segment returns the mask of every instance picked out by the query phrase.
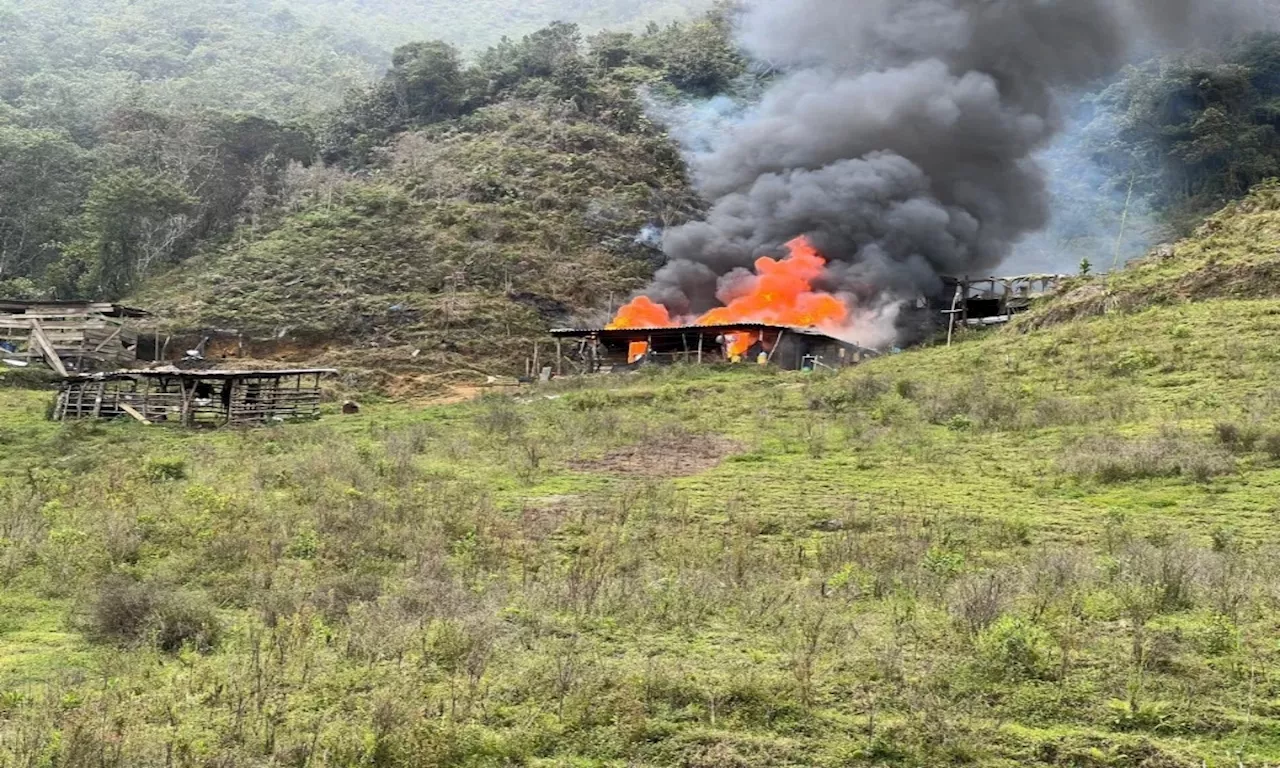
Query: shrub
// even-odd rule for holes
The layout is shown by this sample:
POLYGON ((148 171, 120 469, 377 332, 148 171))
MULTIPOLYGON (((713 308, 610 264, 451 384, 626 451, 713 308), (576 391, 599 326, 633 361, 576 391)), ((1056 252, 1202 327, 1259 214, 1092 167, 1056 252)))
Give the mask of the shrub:
POLYGON ((1273 460, 1280 461, 1280 433, 1273 432, 1268 434, 1263 439, 1262 446, 1263 451, 1273 460))
POLYGON ((1051 658, 1052 641, 1049 632, 1025 619, 1004 615, 979 635, 977 641, 977 650, 981 666, 993 677, 1009 680, 1041 679, 1049 676, 1052 669, 1051 658))
POLYGON ((160 482, 180 480, 187 477, 186 461, 179 457, 155 457, 147 459, 144 465, 144 475, 153 482, 160 482))
POLYGON ((510 438, 522 433, 524 428, 524 418, 517 410, 515 404, 511 399, 503 397, 485 398, 485 407, 477 417, 477 425, 487 433, 510 438))
POLYGON ((1003 614, 1012 596, 1012 583, 1002 574, 992 572, 968 577, 958 581, 952 589, 949 608, 952 615, 966 631, 975 636, 994 624, 1003 614))
POLYGON ((137 582, 123 576, 111 576, 99 584, 90 612, 90 632, 100 640, 125 645, 135 645, 148 641, 163 651, 174 652, 188 645, 202 652, 210 650, 217 645, 220 628, 214 609, 202 594, 167 588, 156 584, 137 582))
POLYGON ((1215 433, 1220 444, 1235 453, 1246 453, 1252 451, 1263 437, 1261 431, 1254 425, 1241 425, 1230 422, 1220 422, 1215 425, 1215 433))
POLYGON ((809 399, 810 409, 842 412, 872 405, 894 387, 888 380, 869 374, 858 374, 851 377, 841 376, 815 389, 809 399))
POLYGON ((1022 403, 1015 395, 1002 389, 993 388, 979 375, 962 386, 933 390, 919 397, 921 413, 931 423, 952 428, 960 424, 969 424, 976 428, 988 430, 1012 429, 1020 426, 1022 421, 1022 403))
POLYGON ((1106 484, 1161 477, 1186 477, 1197 482, 1207 482, 1215 477, 1233 473, 1236 468, 1235 459, 1221 448, 1191 438, 1177 431, 1165 429, 1155 436, 1136 440, 1128 440, 1107 436, 1082 440, 1071 446, 1059 462, 1064 471, 1081 479, 1092 479, 1106 484))

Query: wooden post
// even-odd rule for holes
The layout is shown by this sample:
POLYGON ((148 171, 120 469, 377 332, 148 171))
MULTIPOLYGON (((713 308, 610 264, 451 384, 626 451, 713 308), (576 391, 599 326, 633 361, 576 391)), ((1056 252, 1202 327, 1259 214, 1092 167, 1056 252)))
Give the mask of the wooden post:
POLYGON ((957 310, 957 305, 959 304, 961 296, 961 287, 958 285, 954 296, 952 306, 949 314, 949 322, 947 342, 949 348, 952 344, 953 335, 957 310))
POLYGON ((684 353, 684 358, 683 362, 687 365, 690 361, 690 349, 686 334, 682 332, 681 336, 684 353))
POLYGON ((535 340, 533 350, 532 367, 532 371, 535 375, 540 374, 541 369, 540 364, 540 347, 539 342, 535 340))
POLYGON ((556 356, 557 360, 556 367, 556 376, 563 376, 563 365, 562 342, 560 338, 556 336, 556 356))
POLYGON ((188 382, 183 379, 179 379, 179 383, 182 391, 182 395, 180 415, 180 422, 183 427, 190 427, 194 422, 193 403, 192 403, 198 382, 192 380, 188 388, 188 382))
POLYGON ((119 406, 125 413, 141 423, 145 425, 151 425, 151 422, 129 404, 123 401, 119 401, 119 406))
POLYGON ((700 331, 698 338, 697 357, 697 361, 700 366, 703 362, 703 348, 704 336, 700 331))
POLYGON ((100 418, 106 387, 106 381, 101 381, 98 386, 94 407, 93 418, 96 420, 100 418))

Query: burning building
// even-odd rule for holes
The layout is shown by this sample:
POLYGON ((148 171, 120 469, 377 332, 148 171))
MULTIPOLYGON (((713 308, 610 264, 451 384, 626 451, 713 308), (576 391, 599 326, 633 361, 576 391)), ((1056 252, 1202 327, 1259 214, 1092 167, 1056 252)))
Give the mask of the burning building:
POLYGON ((819 368, 840 368, 876 356, 877 352, 840 339, 813 328, 744 322, 732 324, 590 329, 560 329, 552 331, 563 354, 578 365, 581 371, 589 373, 611 370, 624 370, 646 364, 699 363, 760 363, 778 366, 788 370, 811 370, 819 368), (577 342, 568 350, 563 350, 563 340, 577 342))
MULTIPOLYGON (((1068 126, 1063 98, 1117 74, 1138 53, 1213 42, 1241 30, 1261 28, 1275 17, 1272 3, 1243 0, 751 0, 742 4, 734 23, 742 52, 772 72, 761 97, 701 143, 684 146, 691 178, 708 205, 701 219, 668 228, 661 237, 665 261, 642 292, 605 331, 751 323, 821 332, 834 339, 874 347, 916 342, 920 328, 938 320, 917 313, 929 300, 959 326, 1009 319, 1040 287, 982 288, 962 277, 959 292, 947 276, 987 276, 1007 261, 1017 243, 1046 227, 1053 214, 1046 173, 1037 158, 1068 126), (769 288, 777 283, 802 289, 780 296, 769 288), (775 258, 789 241, 791 256, 775 258)), ((729 343, 743 354, 760 339, 748 328, 729 343)))
POLYGON ((877 334, 871 328, 860 328, 854 297, 826 291, 817 286, 827 266, 826 261, 807 239, 799 238, 787 244, 788 254, 780 260, 764 256, 756 261, 754 273, 742 270, 723 281, 719 297, 722 305, 696 316, 675 316, 669 308, 642 294, 623 307, 604 329, 569 329, 552 331, 559 342, 567 338, 580 341, 571 359, 580 361, 588 372, 607 366, 632 366, 647 362, 763 362, 793 369, 841 366, 856 363, 875 352, 857 341, 859 333, 877 334))

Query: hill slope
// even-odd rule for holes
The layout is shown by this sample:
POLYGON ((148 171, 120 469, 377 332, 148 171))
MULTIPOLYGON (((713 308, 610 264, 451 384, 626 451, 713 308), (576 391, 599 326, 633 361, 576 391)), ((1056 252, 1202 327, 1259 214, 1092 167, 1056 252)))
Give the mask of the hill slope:
POLYGON ((453 406, 372 405, 363 415, 256 432, 189 433, 121 424, 59 427, 40 420, 47 393, 0 389, 6 413, 0 471, 0 762, 150 766, 163 764, 460 765, 812 766, 969 764, 983 766, 1263 766, 1280 760, 1276 633, 1280 628, 1275 497, 1280 490, 1280 401, 1275 397, 1280 300, 1256 296, 1161 305, 966 338, 951 348, 913 349, 831 377, 742 369, 662 370, 623 379, 574 381, 453 406))
POLYGON ((682 162, 669 143, 642 120, 633 131, 530 103, 509 103, 485 110, 443 130, 405 135, 398 142, 385 172, 372 181, 318 173, 299 208, 259 240, 243 240, 194 260, 154 281, 133 299, 189 328, 224 328, 267 340, 285 335, 314 355, 318 347, 332 361, 385 368, 512 365, 552 321, 615 292, 620 300, 652 274, 655 252, 634 242, 634 234, 653 221, 681 220, 699 205, 684 179, 682 162))
POLYGON ((1192 236, 1178 243, 1161 247, 1116 274, 1079 279, 1043 308, 1023 319, 1023 327, 1035 327, 1114 311, 1131 312, 1154 306, 1222 298, 1259 298, 1276 296, 1280 288, 1280 182, 1270 181, 1255 187, 1248 196, 1207 219, 1192 236))

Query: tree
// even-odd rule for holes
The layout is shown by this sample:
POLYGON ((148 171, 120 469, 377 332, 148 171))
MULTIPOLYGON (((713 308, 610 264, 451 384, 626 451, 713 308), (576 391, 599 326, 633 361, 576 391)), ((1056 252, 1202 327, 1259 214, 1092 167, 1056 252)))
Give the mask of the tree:
POLYGON ((394 52, 389 78, 402 113, 408 122, 420 124, 458 116, 466 100, 466 87, 460 55, 456 48, 441 41, 429 41, 402 46, 394 52))
POLYGON ((1197 57, 1155 61, 1127 69, 1121 79, 1094 98, 1097 111, 1089 131, 1095 156, 1110 168, 1118 186, 1133 180, 1138 191, 1168 218, 1185 226, 1197 221, 1201 214, 1243 194, 1253 185, 1280 172, 1280 36, 1257 36, 1216 58, 1201 53, 1197 57))
POLYGON ((87 171, 85 154, 64 135, 56 132, 29 130, 13 126, 0 126, 0 281, 17 276, 27 276, 36 273, 57 256, 57 243, 65 234, 65 222, 77 214, 82 197, 87 171))
POLYGON ((60 270, 63 280, 75 282, 63 285, 63 291, 103 299, 119 298, 145 274, 158 257, 170 251, 175 233, 181 231, 186 215, 197 201, 171 180, 131 168, 109 174, 94 183, 81 218, 82 234, 68 254, 69 262, 60 270))

